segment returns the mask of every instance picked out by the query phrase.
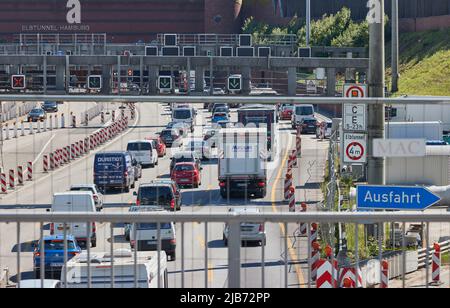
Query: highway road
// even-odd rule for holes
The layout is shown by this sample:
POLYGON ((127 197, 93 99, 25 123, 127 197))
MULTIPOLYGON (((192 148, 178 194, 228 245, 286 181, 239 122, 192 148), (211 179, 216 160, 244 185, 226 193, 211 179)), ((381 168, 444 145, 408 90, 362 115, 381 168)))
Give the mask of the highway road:
MULTIPOLYGON (((45 209, 32 206, 21 208, 18 204, 50 204, 53 193, 67 190, 71 184, 92 183, 93 157, 97 151, 124 150, 129 140, 144 138, 152 133, 159 131, 170 121, 170 113, 165 106, 158 104, 144 104, 138 106, 138 116, 131 128, 122 135, 84 157, 66 166, 48 174, 41 173, 42 168, 37 164, 36 180, 17 191, 1 197, 0 210, 6 212, 43 213, 45 209)), ((222 212, 233 206, 256 206, 264 212, 277 212, 288 211, 288 206, 282 200, 282 190, 286 160, 286 149, 293 147, 295 135, 289 128, 289 123, 280 123, 280 143, 278 157, 271 165, 268 196, 264 199, 252 200, 234 199, 225 201, 220 197, 217 178, 217 161, 213 159, 204 164, 202 184, 198 189, 183 189, 183 212, 206 213, 222 212)), ((227 250, 222 241, 223 224, 208 224, 208 231, 205 235, 205 224, 187 223, 185 227, 184 249, 185 253, 185 287, 227 287, 227 250), (208 249, 208 259, 205 264, 205 249, 208 249)), ((289 226, 287 231, 278 224, 266 224, 267 244, 265 248, 265 272, 264 281, 266 287, 283 287, 285 283, 285 270, 288 274, 287 286, 295 287, 304 286, 307 278, 306 257, 306 243, 304 239, 297 239, 292 236, 297 226, 289 226), (286 252, 285 241, 289 248, 287 258, 294 263, 285 265, 286 252)), ((96 118, 88 128, 66 129, 28 137, 22 137, 22 141, 9 141, 4 147, 4 158, 10 164, 24 160, 37 159, 44 149, 60 147, 61 143, 80 139, 96 129, 100 119, 96 118)), ((323 175, 321 169, 325 164, 327 142, 321 142, 310 136, 304 136, 303 141, 305 154, 294 174, 298 188, 297 201, 319 202, 320 194, 317 189, 323 175), (311 178, 306 171, 309 167, 312 171, 311 178)), ((243 247, 241 252, 242 264, 242 286, 260 288, 263 282, 261 269, 262 255, 262 247, 243 247)), ((20 240, 22 253, 20 264, 23 279, 32 277, 32 243, 39 238, 39 225, 23 224, 21 228, 20 240)), ((13 276, 17 273, 16 253, 17 247, 16 236, 0 236, 0 268, 8 267, 13 276)), ((128 207, 134 202, 133 191, 124 194, 118 191, 105 195, 105 203, 122 205, 105 209, 106 212, 128 212, 128 207)), ((177 224, 177 260, 169 263, 169 286, 181 287, 181 224, 177 224)), ((159 177, 168 177, 170 159, 166 156, 155 168, 145 169, 140 184, 159 177)), ((104 224, 97 227, 98 245, 93 251, 110 251, 110 225, 104 224)), ((116 248, 129 248, 129 244, 124 240, 122 226, 114 226, 114 240, 116 248)), ((209 113, 202 109, 197 120, 194 136, 201 136, 203 124, 209 120, 209 113)), ((0 234, 16 234, 16 224, 1 224, 0 234)), ((237 115, 233 114, 232 120, 236 120, 237 115)))

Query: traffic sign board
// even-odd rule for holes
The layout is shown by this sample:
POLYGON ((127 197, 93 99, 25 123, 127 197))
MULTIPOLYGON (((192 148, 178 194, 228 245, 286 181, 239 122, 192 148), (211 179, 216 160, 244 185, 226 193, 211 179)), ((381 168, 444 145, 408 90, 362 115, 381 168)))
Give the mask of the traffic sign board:
POLYGON ((22 90, 26 88, 26 76, 24 75, 12 75, 11 78, 11 88, 15 90, 22 90))
POLYGON ((367 93, 367 85, 363 84, 345 84, 344 86, 343 95, 344 97, 351 98, 363 98, 368 96, 367 93))
POLYGON ((228 79, 228 89, 231 91, 241 91, 242 89, 242 77, 240 76, 230 76, 228 79))
POLYGON ((366 106, 363 104, 344 104, 344 115, 343 119, 344 121, 344 125, 343 130, 359 131, 366 131, 366 106))
POLYGON ((158 81, 159 89, 162 90, 172 90, 172 77, 170 76, 160 76, 158 77, 158 81))
POLYGON ((102 76, 98 75, 89 75, 88 78, 88 89, 93 90, 101 90, 102 86, 102 76))
POLYGON ((352 163, 356 164, 361 163, 365 163, 367 155, 367 147, 366 136, 365 134, 351 133, 344 133, 344 163, 352 163))
POLYGON ((439 196, 433 193, 426 188, 422 187, 390 186, 382 186, 360 185, 357 188, 357 205, 358 209, 395 210, 422 211, 437 203, 441 200, 439 196))

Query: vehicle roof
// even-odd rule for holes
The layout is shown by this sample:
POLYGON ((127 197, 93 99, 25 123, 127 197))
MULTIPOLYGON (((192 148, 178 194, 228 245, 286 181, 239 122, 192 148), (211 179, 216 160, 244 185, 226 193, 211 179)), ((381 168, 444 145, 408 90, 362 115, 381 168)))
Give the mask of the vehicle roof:
POLYGON ((241 110, 275 110, 275 107, 266 105, 256 104, 254 105, 249 105, 239 108, 238 111, 241 110))
POLYGON ((62 196, 79 195, 91 195, 92 197, 92 192, 90 191, 69 191, 67 192, 62 192, 54 193, 53 197, 54 196, 62 196))
POLYGON ((239 213, 260 213, 260 210, 256 207, 248 207, 242 208, 236 207, 238 208, 232 208, 231 207, 230 212, 239 213))
POLYGON ((298 107, 313 107, 313 105, 311 104, 297 104, 295 105, 296 109, 298 107))
POLYGON ((95 188, 97 186, 94 184, 75 184, 71 185, 71 188, 78 187, 91 187, 95 188))
POLYGON ((96 156, 100 156, 115 155, 129 155, 130 153, 126 151, 109 151, 111 152, 106 152, 96 153, 96 156))
POLYGON ((175 158, 177 158, 181 156, 195 156, 195 153, 192 151, 180 151, 173 154, 174 159, 175 158))
POLYGON ((144 212, 161 211, 165 211, 164 209, 158 206, 132 206, 129 208, 129 212, 144 212))
POLYGON ((171 187, 170 183, 162 183, 153 182, 149 183, 146 183, 140 184, 139 188, 154 187, 171 187))
POLYGON ((19 284, 19 287, 24 289, 37 288, 42 288, 40 287, 47 288, 55 288, 56 285, 61 282, 59 280, 55 280, 45 279, 42 281, 44 282, 42 286, 41 283, 41 279, 29 279, 25 280, 21 280, 19 284))
POLYGON ((128 141, 128 144, 135 143, 152 143, 150 142, 152 141, 143 139, 141 140, 134 140, 128 141))
POLYGON ((179 162, 175 164, 175 166, 182 165, 194 165, 194 166, 196 165, 195 162, 179 162))

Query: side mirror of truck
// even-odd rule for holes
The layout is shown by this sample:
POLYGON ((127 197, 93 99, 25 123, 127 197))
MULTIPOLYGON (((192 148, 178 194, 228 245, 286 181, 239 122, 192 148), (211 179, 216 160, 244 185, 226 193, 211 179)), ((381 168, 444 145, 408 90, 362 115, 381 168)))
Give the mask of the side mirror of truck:
POLYGON ((137 196, 138 195, 136 191, 134 191, 133 194, 133 196, 137 196))

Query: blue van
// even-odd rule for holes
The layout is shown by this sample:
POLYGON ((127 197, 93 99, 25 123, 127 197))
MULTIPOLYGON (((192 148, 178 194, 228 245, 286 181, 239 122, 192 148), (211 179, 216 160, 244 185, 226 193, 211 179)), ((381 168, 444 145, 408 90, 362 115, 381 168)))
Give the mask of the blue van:
POLYGON ((135 188, 135 170, 132 164, 132 155, 128 152, 104 152, 95 154, 94 167, 94 183, 101 189, 105 190, 108 188, 120 188, 129 193, 130 188, 135 188))

